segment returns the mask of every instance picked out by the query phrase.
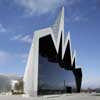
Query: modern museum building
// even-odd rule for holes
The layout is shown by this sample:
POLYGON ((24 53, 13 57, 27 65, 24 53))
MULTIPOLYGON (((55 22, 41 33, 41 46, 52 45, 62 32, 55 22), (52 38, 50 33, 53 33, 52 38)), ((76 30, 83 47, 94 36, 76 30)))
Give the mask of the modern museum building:
POLYGON ((80 92, 82 80, 82 73, 81 68, 78 68, 76 67, 75 52, 73 54, 71 47, 70 33, 68 32, 66 37, 64 37, 64 7, 63 7, 60 12, 59 17, 58 15, 57 19, 54 24, 49 27, 39 30, 35 31, 31 47, 29 54, 27 65, 25 70, 24 79, 23 77, 24 85, 24 92, 26 95, 33 96, 41 95, 54 94, 71 93, 76 92, 80 92))

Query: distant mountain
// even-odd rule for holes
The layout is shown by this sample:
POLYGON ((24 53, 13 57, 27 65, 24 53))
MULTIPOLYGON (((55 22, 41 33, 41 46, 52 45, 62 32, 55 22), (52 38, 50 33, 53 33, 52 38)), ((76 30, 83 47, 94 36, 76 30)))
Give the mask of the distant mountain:
POLYGON ((22 78, 16 75, 11 75, 7 74, 9 75, 5 74, 0 74, 0 94, 2 92, 6 92, 11 91, 11 81, 14 80, 18 80, 22 78))

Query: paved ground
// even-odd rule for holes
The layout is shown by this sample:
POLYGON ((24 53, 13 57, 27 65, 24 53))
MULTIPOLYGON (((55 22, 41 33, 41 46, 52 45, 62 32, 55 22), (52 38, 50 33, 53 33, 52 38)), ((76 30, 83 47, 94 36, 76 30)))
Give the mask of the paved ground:
POLYGON ((73 94, 65 95, 67 94, 62 95, 58 95, 48 96, 34 97, 35 98, 30 97, 16 96, 12 96, 8 95, 10 96, 0 95, 0 100, 100 100, 100 94, 86 94, 82 93, 80 94, 73 94))

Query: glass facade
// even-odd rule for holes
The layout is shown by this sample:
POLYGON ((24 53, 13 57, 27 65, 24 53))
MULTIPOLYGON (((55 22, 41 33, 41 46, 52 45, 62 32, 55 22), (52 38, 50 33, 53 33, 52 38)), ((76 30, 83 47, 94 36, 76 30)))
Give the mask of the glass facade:
POLYGON ((59 62, 57 60, 57 56, 56 58, 57 54, 55 52, 53 43, 48 35, 47 37, 45 37, 41 39, 40 38, 39 49, 39 61, 38 76, 38 95, 51 94, 55 94, 68 93, 75 92, 76 90, 76 84, 75 77, 72 70, 68 70, 60 66, 59 62))
POLYGON ((66 70, 60 67, 58 63, 54 63, 50 62, 45 58, 41 56, 39 56, 39 69, 38 84, 38 93, 39 95, 44 94, 52 94, 65 93, 70 92, 68 93, 74 92, 76 91, 76 87, 75 78, 73 72, 71 71, 66 70))

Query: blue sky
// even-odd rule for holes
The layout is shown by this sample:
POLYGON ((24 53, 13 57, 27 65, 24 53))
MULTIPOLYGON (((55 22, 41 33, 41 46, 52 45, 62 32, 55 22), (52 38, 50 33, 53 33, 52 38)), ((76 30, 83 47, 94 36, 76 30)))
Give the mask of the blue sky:
POLYGON ((99 54, 100 48, 100 44, 99 46, 100 40, 100 0, 0 0, 0 73, 13 74, 23 75, 26 64, 27 58, 31 44, 32 38, 35 30, 39 29, 44 28, 53 24, 57 16, 62 5, 64 5, 65 9, 65 32, 71 31, 70 32, 71 34, 72 48, 76 50, 77 56, 77 65, 81 67, 82 67, 83 73, 83 83, 82 87, 90 87, 94 88, 96 87, 100 87, 100 52, 99 54))

